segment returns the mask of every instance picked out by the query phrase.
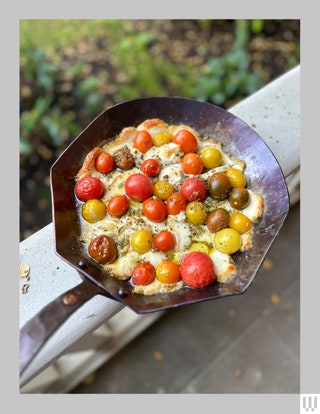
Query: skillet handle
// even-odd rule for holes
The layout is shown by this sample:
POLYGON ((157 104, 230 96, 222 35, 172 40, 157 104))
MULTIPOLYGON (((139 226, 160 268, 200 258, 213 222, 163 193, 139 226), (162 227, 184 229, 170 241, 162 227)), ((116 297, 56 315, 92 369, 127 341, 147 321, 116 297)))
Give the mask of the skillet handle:
POLYGON ((67 320, 69 316, 95 295, 102 292, 100 288, 85 278, 81 283, 59 296, 43 308, 20 329, 20 376, 30 363, 48 339, 56 330, 61 324, 67 320))

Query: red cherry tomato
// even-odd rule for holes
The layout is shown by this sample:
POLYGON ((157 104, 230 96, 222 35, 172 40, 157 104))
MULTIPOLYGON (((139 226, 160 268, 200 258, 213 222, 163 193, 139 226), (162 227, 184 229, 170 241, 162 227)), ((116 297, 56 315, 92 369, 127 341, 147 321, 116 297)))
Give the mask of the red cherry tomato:
POLYGON ((204 200, 207 194, 207 188, 205 183, 201 178, 197 177, 191 177, 186 180, 183 183, 181 187, 181 192, 182 194, 188 202, 195 201, 199 201, 204 200))
POLYGON ((198 251, 187 253, 182 260, 179 268, 180 270, 181 277, 185 283, 187 285, 194 288, 199 288, 207 286, 214 282, 216 278, 214 263, 210 257, 206 254, 202 252, 198 251))
POLYGON ((176 215, 180 213, 181 211, 185 211, 187 205, 186 201, 184 197, 181 193, 177 192, 171 195, 166 201, 168 215, 176 215))
POLYGON ((148 131, 142 130, 143 131, 138 131, 134 138, 133 144, 135 148, 139 151, 143 153, 145 153, 153 146, 153 142, 152 137, 148 131))
POLYGON ((105 187, 103 183, 99 178, 91 176, 86 176, 88 177, 84 177, 78 181, 75 187, 75 192, 77 197, 82 201, 87 201, 91 199, 101 199, 105 192, 105 187))
POLYGON ((173 142, 179 145, 182 151, 186 154, 191 152, 195 153, 197 151, 198 147, 197 139, 195 137, 190 131, 186 130, 180 130, 174 135, 173 142))
POLYGON ((161 169, 161 165, 159 161, 155 159, 147 159, 141 164, 140 168, 143 173, 151 177, 155 177, 159 174, 161 169))
POLYGON ((107 210, 110 215, 114 217, 120 217, 126 213, 129 208, 129 201, 127 197, 123 195, 119 195, 112 197, 109 201, 107 206, 107 210))
POLYGON ((155 268, 154 267, 151 263, 147 262, 139 262, 134 268, 132 272, 132 280, 133 284, 138 285, 147 285, 151 283, 155 280, 156 274, 155 268))
POLYGON ((142 206, 143 212, 146 218, 154 222, 160 222, 164 220, 164 219, 167 215, 167 209, 166 205, 161 199, 157 198, 150 198, 144 201, 142 206))
POLYGON ((198 154, 194 153, 187 153, 184 157, 182 161, 182 168, 184 173, 187 174, 192 174, 194 175, 201 174, 202 171, 204 166, 203 163, 202 159, 198 154))
POLYGON ((112 155, 106 152, 102 152, 96 157, 95 162, 95 168, 100 172, 106 174, 114 170, 115 166, 115 161, 112 155))
POLYGON ((155 248, 159 250, 164 252, 170 250, 174 248, 176 242, 175 237, 171 232, 167 230, 163 230, 154 237, 153 243, 155 248))
POLYGON ((147 199, 152 196, 153 192, 153 184, 151 180, 147 175, 141 173, 137 173, 128 177, 124 185, 124 190, 128 197, 137 201, 143 201, 147 199))

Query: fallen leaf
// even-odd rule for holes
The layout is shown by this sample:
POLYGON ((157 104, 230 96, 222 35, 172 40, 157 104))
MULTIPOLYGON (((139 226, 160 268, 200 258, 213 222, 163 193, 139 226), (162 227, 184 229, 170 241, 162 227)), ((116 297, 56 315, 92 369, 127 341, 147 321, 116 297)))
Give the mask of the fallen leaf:
POLYGON ((242 368, 239 368, 234 371, 234 376, 237 378, 242 377, 244 372, 242 368))
POLYGON ((276 293, 272 293, 274 294, 271 294, 270 300, 273 305, 277 305, 280 301, 280 296, 276 293))
POLYGON ((164 356, 162 352, 158 351, 156 351, 155 353, 154 351, 154 356, 155 360, 156 360, 160 362, 164 360, 164 356))
POLYGON ((97 374, 96 372, 93 372, 87 376, 82 382, 83 384, 88 385, 92 384, 96 378, 97 374))
POLYGON ((24 264, 20 264, 19 267, 19 276, 23 278, 28 278, 30 271, 30 267, 28 265, 24 264))
POLYGON ((270 259, 266 258, 263 263, 263 265, 262 265, 265 270, 269 270, 273 268, 273 263, 270 259))

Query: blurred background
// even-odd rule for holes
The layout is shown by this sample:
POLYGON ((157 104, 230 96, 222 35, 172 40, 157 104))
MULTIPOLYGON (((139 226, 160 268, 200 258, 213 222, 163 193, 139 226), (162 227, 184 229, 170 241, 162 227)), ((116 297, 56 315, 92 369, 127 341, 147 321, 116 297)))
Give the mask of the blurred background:
POLYGON ((93 20, 38 20, 20 20, 20 241, 25 239, 52 221, 49 173, 51 166, 61 153, 92 120, 104 110, 122 101, 147 96, 182 96, 213 103, 227 109, 300 63, 300 20, 93 20))

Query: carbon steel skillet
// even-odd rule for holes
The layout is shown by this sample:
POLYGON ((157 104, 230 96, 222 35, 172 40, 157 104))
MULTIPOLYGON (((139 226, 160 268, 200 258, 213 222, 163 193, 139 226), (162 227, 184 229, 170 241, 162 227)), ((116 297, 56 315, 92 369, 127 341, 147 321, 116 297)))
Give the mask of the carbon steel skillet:
POLYGON ((285 180, 279 164, 270 150, 260 136, 244 122, 227 111, 215 105, 186 98, 174 97, 152 97, 132 100, 118 104, 104 111, 89 124, 60 156, 51 168, 51 192, 56 254, 76 269, 83 280, 78 286, 64 293, 44 308, 20 330, 20 374, 22 373, 49 337, 72 313, 95 295, 100 294, 119 302, 140 314, 149 313, 180 306, 244 293, 253 281, 267 253, 281 228, 289 210, 289 196, 285 180), (100 266, 89 257, 79 242, 80 226, 75 206, 74 185, 74 177, 80 168, 86 155, 92 148, 112 139, 126 126, 136 126, 148 118, 159 118, 170 124, 185 124, 194 128, 203 136, 212 136, 221 141, 226 152, 245 161, 249 188, 264 196, 264 210, 262 219, 255 225, 253 247, 245 253, 236 254, 234 258, 238 271, 237 276, 232 283, 225 284, 216 284, 200 289, 184 288, 176 292, 148 296, 133 294, 130 282, 116 280, 102 270, 100 266))

